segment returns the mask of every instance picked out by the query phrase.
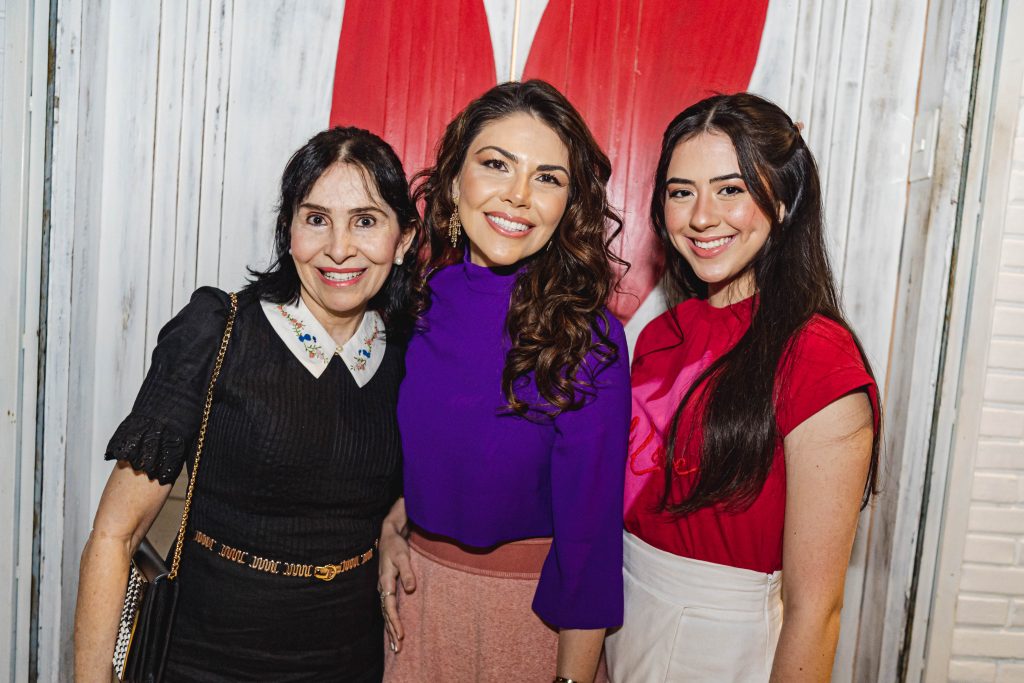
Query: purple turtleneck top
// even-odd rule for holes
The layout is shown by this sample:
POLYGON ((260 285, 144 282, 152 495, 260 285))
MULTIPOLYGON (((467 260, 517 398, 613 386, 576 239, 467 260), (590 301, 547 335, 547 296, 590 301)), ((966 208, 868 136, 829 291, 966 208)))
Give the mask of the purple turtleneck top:
POLYGON ((404 487, 408 517, 420 528, 480 549, 523 538, 553 537, 536 591, 532 609, 544 620, 561 628, 594 629, 622 624, 622 503, 630 414, 630 387, 627 346, 621 324, 608 312, 608 334, 619 350, 617 359, 609 364, 591 355, 577 376, 593 383, 583 407, 551 418, 528 419, 505 412, 500 380, 510 342, 503 331, 515 277, 465 262, 449 266, 433 276, 431 305, 409 345, 406 360, 407 373, 399 392, 398 412, 404 455, 404 487))

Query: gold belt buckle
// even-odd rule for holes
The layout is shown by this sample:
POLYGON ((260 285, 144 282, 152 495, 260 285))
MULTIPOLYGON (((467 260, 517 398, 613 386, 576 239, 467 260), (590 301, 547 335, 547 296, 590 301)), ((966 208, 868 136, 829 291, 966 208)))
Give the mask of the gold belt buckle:
POLYGON ((334 579, 339 572, 337 565, 326 565, 324 566, 316 566, 314 569, 314 577, 324 581, 330 581, 334 579))

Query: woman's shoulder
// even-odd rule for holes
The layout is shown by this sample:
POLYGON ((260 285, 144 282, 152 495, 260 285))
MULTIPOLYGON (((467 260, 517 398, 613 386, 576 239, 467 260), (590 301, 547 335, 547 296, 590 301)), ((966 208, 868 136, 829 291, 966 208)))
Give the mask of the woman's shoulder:
POLYGON ((653 349, 661 349, 678 345, 683 339, 682 330, 693 320, 697 317, 706 306, 700 299, 687 299, 663 312, 644 326, 639 335, 634 350, 634 357, 640 356, 653 349))
POLYGON ((821 314, 815 314, 796 334, 792 344, 795 357, 804 360, 812 360, 819 363, 842 365, 863 365, 862 356, 852 333, 843 323, 821 314))

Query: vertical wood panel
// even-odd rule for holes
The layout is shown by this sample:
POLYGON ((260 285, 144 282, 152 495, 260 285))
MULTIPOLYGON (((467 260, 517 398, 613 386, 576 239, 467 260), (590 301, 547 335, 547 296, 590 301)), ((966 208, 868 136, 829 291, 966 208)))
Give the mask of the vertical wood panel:
POLYGON ((207 65, 210 46, 210 27, 212 4, 206 0, 188 0, 187 7, 185 39, 185 72, 181 98, 180 149, 178 153, 176 192, 176 221, 174 227, 174 277, 172 287, 172 310, 180 310, 187 302, 196 285, 199 217, 200 213, 204 142, 204 116, 206 108, 207 76, 207 65))
MULTIPOLYGON (((827 228, 827 241, 835 273, 839 276, 845 271, 847 236, 851 230, 850 215, 853 199, 852 189, 857 152, 858 139, 861 133, 860 105, 863 94, 865 66, 867 57, 869 20, 871 15, 871 0, 847 4, 841 35, 842 51, 840 57, 831 108, 834 113, 828 143, 828 154, 821 168, 826 198, 825 217, 827 228)), ((870 128, 865 131, 871 133, 876 129, 870 128)), ((875 364, 877 372, 883 370, 875 364)))
MULTIPOLYGON (((227 289, 236 289, 245 283, 246 266, 267 267, 272 252, 275 204, 277 200, 281 174, 290 155, 310 137, 328 126, 335 59, 344 4, 335 0, 281 0, 273 12, 235 12, 231 32, 231 72, 227 107, 231 114, 225 150, 220 249, 219 283, 227 289), (308 40, 310 26, 318 27, 317 40, 308 40)), ((213 228, 206 222, 202 230, 213 228)))
POLYGON ((864 92, 859 115, 862 129, 869 133, 858 138, 857 155, 851 191, 852 198, 849 225, 859 228, 847 238, 845 264, 841 277, 846 307, 852 325, 858 332, 873 366, 880 369, 887 367, 894 312, 894 303, 906 205, 907 179, 921 57, 927 1, 879 3, 871 14, 865 66, 864 92))
POLYGON ((172 316, 174 300, 173 292, 178 194, 177 190, 183 107, 182 90, 184 86, 187 14, 188 4, 175 0, 163 0, 158 35, 158 66, 156 88, 156 115, 153 148, 153 189, 151 196, 150 245, 146 313, 145 355, 148 368, 149 350, 155 346, 157 335, 163 324, 172 316))
POLYGON ((234 0, 216 0, 211 6, 208 49, 205 78, 206 92, 203 118, 201 179, 198 198, 199 212, 195 281, 197 286, 216 285, 219 281, 221 238, 226 139, 228 132, 229 109, 228 105, 232 31, 234 0))
MULTIPOLYGON (((107 72, 120 76, 129 65, 134 78, 110 77, 106 83, 105 150, 102 173, 105 179, 101 192, 103 218, 99 228, 98 268, 99 278, 94 300, 97 329, 102 331, 93 361, 98 381, 93 388, 95 430, 90 450, 95 458, 104 451, 108 437, 124 415, 124 406, 131 405, 142 379, 146 360, 145 346, 146 338, 145 311, 149 273, 149 250, 158 53, 160 6, 128 0, 115 0, 111 3, 109 19, 112 38, 107 49, 107 72)), ((101 490, 109 469, 98 467, 92 471, 93 491, 101 490)))
POLYGON ((77 140, 79 133, 80 74, 83 60, 89 59, 81 50, 83 9, 81 0, 67 0, 58 5, 54 75, 54 128, 52 134, 51 218, 46 318, 48 341, 44 382, 42 482, 40 528, 40 549, 38 677, 40 681, 57 681, 61 670, 67 670, 69 648, 65 647, 74 591, 70 579, 77 564, 71 558, 84 540, 64 531, 68 519, 83 518, 89 513, 81 504, 83 496, 88 500, 88 490, 82 491, 86 477, 73 477, 83 469, 67 461, 68 406, 71 374, 72 294, 75 271, 73 258, 76 232, 77 140), (66 466, 72 474, 71 481, 80 482, 77 491, 65 490, 66 466))
POLYGON ((762 39, 760 44, 756 63, 750 79, 749 90, 768 98, 788 110, 792 81, 797 35, 797 23, 792 18, 799 15, 801 0, 771 0, 768 5, 762 39))

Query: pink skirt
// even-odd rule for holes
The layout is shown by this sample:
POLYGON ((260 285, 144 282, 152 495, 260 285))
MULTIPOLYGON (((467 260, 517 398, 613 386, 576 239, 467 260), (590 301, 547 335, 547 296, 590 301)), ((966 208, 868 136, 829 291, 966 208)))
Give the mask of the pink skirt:
MULTIPOLYGON (((398 590, 398 607, 405 634, 400 653, 392 653, 385 643, 385 681, 389 683, 422 683, 428 681, 514 681, 548 683, 556 674, 558 632, 539 619, 531 607, 543 563, 552 539, 531 539, 505 544, 487 553, 475 552, 438 537, 427 537, 414 532, 410 539, 412 567, 417 579, 417 590, 410 595, 398 590)), ((597 681, 606 681, 602 665, 597 681)))

